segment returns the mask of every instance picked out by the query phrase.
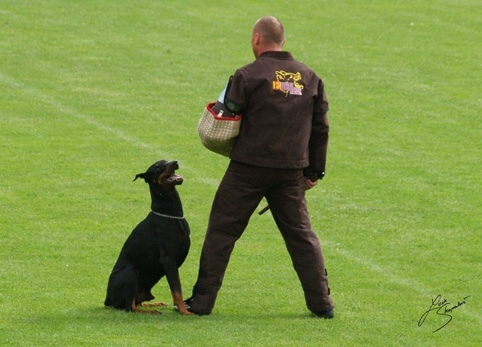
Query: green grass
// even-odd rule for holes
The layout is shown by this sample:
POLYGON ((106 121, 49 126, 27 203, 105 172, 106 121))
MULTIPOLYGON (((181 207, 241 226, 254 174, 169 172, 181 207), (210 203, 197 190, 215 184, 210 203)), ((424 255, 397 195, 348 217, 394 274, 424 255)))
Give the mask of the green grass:
MULTIPOLYGON (((479 346, 482 318, 481 191, 481 146, 482 14, 479 0, 269 1, 135 1, 1 0, 0 15, 0 346, 130 346, 479 346), (252 217, 250 225, 236 247, 213 315, 206 317, 183 317, 167 307, 159 317, 130 314, 103 308, 107 279, 125 238, 150 209, 147 185, 131 179, 157 159, 178 160, 186 181, 179 189, 192 231, 192 249, 181 271, 185 294, 189 295, 197 274, 198 260, 213 196, 228 161, 204 149, 197 138, 196 124, 205 104, 217 98, 230 73, 253 59, 249 42, 252 23, 266 13, 280 17, 288 31, 286 49, 319 73, 325 81, 330 103, 331 138, 326 179, 307 195, 314 229, 318 232, 324 250, 336 312, 334 321, 314 319, 306 309, 300 287, 281 238, 269 214, 252 217), (453 322, 434 334, 445 318, 432 313, 420 328, 417 321, 439 293, 454 304, 468 296, 467 303, 453 311, 453 322)), ((163 278, 153 291, 158 300, 171 301, 167 282, 163 278)))

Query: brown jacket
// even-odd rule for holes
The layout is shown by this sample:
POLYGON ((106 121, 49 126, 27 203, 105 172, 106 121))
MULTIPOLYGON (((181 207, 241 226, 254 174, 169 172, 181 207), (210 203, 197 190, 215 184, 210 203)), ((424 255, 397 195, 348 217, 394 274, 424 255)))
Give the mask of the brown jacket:
POLYGON ((295 60, 290 52, 273 52, 264 52, 253 62, 237 70, 231 79, 226 93, 225 104, 231 111, 243 114, 241 129, 230 156, 232 160, 251 165, 272 168, 304 169, 304 175, 314 180, 324 177, 329 128, 327 116, 328 103, 322 80, 307 66, 295 60))

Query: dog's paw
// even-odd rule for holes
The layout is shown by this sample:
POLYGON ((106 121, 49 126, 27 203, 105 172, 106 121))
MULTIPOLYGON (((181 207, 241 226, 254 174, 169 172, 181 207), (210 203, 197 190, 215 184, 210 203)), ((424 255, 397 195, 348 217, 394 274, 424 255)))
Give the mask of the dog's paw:
POLYGON ((146 314, 153 315, 161 315, 162 313, 161 311, 155 310, 150 310, 138 309, 134 309, 133 312, 144 315, 146 314))
POLYGON ((142 303, 141 306, 144 307, 166 307, 170 305, 168 303, 160 302, 155 302, 153 303, 142 303))

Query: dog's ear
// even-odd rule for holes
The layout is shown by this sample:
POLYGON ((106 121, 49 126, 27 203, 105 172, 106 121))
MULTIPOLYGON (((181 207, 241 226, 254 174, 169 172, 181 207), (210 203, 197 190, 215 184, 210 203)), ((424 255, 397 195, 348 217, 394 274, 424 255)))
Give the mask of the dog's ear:
POLYGON ((146 183, 149 183, 155 180, 156 179, 155 174, 148 172, 144 172, 146 173, 141 173, 136 175, 133 181, 135 181, 139 178, 143 178, 146 183))
MULTIPOLYGON (((160 160, 153 164, 148 168, 146 172, 137 174, 134 179, 133 181, 137 180, 139 178, 143 178, 147 184, 153 181, 158 179, 159 175, 161 175, 164 171, 165 173, 166 168, 169 163, 165 160, 160 160)), ((174 163, 177 165, 177 162, 174 163)))
POLYGON ((135 181, 139 178, 144 178, 142 179, 146 180, 145 175, 147 173, 139 173, 141 174, 137 174, 134 179, 133 181, 135 181))

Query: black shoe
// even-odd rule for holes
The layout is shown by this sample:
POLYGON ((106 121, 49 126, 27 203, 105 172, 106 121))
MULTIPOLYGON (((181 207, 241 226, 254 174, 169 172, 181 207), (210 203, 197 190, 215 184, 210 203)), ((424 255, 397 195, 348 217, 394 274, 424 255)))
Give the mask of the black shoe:
POLYGON ((334 318, 334 312, 332 307, 331 309, 319 311, 318 312, 314 312, 314 314, 318 317, 325 319, 330 319, 334 318))
MULTIPOLYGON (((191 298, 184 300, 184 304, 186 308, 187 309, 189 310, 193 300, 192 297, 191 298)), ((176 304, 174 307, 174 310, 178 311, 178 308, 176 304)))
POLYGON ((211 313, 212 312, 207 310, 203 311, 200 311, 190 308, 189 307, 188 311, 194 313, 194 314, 199 316, 210 315, 211 313))
MULTIPOLYGON (((211 311, 205 310, 206 311, 201 311, 193 309, 192 306, 194 299, 193 301, 193 297, 190 298, 183 301, 187 310, 195 314, 200 316, 205 315, 210 315, 211 313, 211 311)), ((177 306, 176 308, 175 306, 175 310, 178 310, 177 306)))
MULTIPOLYGON (((191 298, 184 300, 184 304, 187 310, 189 310, 193 300, 192 297, 191 298)), ((179 309, 177 305, 174 305, 174 309, 175 311, 179 311, 179 309)))

